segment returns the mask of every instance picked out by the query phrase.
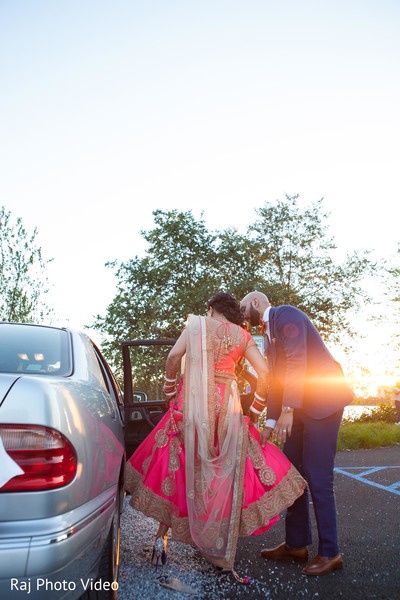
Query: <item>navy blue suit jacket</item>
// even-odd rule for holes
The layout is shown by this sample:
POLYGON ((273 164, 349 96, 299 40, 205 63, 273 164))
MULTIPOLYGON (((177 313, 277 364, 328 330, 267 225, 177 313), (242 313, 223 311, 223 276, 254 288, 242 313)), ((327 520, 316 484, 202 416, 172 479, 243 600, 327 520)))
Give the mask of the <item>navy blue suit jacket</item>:
POLYGON ((267 408, 267 418, 279 419, 282 405, 300 409, 313 418, 322 419, 338 411, 353 400, 354 394, 345 379, 341 365, 333 358, 315 327, 307 316, 300 310, 290 305, 283 305, 271 309, 269 315, 269 327, 271 342, 267 351, 271 377, 267 408))

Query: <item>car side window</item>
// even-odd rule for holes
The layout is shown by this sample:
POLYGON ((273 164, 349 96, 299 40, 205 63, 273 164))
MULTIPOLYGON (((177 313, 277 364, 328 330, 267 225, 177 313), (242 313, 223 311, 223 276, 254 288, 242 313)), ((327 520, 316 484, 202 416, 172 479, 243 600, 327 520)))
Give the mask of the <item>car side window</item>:
POLYGON ((105 386, 106 386, 107 390, 118 406, 119 409, 123 407, 123 395, 121 390, 112 372, 101 353, 95 345, 93 345, 93 348, 100 367, 101 372, 103 377, 105 386))

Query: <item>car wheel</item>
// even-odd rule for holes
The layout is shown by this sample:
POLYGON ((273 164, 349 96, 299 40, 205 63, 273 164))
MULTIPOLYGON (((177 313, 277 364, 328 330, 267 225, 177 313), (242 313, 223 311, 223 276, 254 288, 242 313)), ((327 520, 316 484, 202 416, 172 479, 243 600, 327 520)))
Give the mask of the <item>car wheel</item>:
POLYGON ((120 494, 119 489, 115 501, 114 512, 110 530, 99 562, 98 577, 91 587, 93 589, 88 589, 80 598, 80 600, 117 600, 118 590, 119 561, 120 559, 120 517, 121 513, 120 494), (98 590, 93 588, 99 587, 98 590))

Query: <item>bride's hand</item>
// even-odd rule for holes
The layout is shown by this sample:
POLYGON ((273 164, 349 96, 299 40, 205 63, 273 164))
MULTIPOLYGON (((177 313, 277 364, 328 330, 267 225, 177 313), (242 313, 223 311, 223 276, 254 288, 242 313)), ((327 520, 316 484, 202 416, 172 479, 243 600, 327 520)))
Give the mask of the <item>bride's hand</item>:
POLYGON ((248 413, 248 414, 250 421, 251 424, 256 425, 258 421, 258 415, 252 411, 250 410, 248 413))
POLYGON ((274 433, 274 429, 270 427, 265 427, 260 433, 262 447, 265 447, 266 444, 273 435, 274 433))

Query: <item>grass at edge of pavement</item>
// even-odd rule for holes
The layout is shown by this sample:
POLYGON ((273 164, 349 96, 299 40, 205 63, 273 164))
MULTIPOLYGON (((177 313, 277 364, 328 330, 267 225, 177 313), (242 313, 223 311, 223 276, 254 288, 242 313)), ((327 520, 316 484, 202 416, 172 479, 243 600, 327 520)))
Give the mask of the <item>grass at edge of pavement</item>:
POLYGON ((364 449, 387 446, 400 445, 400 426, 393 423, 380 422, 368 423, 347 422, 342 424, 339 431, 338 446, 339 451, 343 450, 364 449))

